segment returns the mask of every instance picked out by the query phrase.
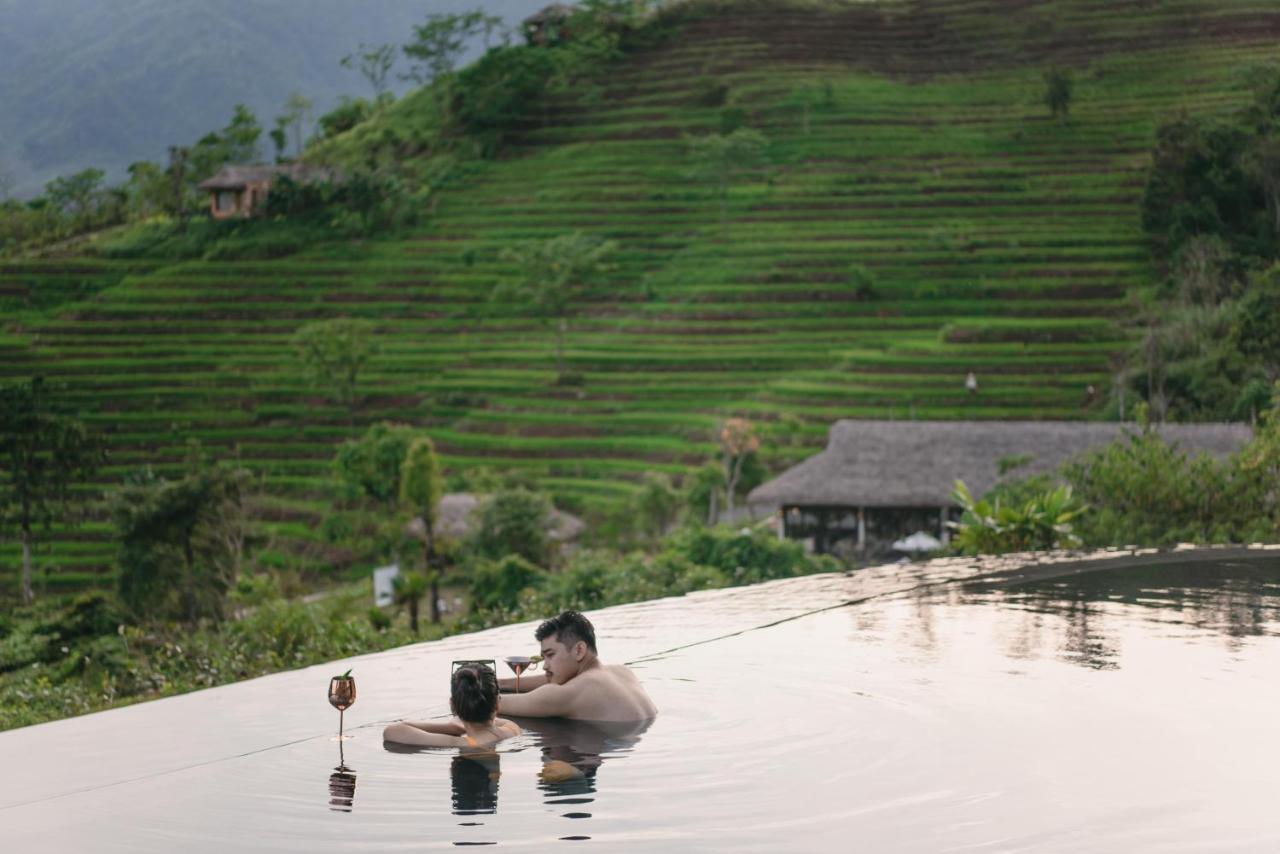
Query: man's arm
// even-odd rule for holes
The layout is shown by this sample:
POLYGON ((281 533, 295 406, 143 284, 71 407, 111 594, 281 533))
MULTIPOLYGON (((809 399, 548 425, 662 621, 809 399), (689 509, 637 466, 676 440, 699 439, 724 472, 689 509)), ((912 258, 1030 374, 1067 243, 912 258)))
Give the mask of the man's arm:
MULTIPOLYGON (((519 681, 519 693, 529 692, 548 683, 545 674, 523 675, 519 681)), ((515 693, 517 685, 515 677, 498 678, 500 691, 504 693, 515 693)))
POLYGON ((564 685, 546 683, 532 692, 513 695, 505 695, 498 700, 500 714, 530 717, 572 717, 576 704, 578 690, 572 682, 564 685))

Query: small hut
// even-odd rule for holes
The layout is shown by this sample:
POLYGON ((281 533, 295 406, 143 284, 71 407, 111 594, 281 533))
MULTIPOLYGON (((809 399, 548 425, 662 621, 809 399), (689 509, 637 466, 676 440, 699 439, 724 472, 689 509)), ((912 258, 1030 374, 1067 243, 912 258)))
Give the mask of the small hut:
POLYGON ((333 180, 332 170, 297 163, 283 164, 226 165, 215 175, 199 184, 198 188, 210 194, 210 216, 215 219, 252 216, 260 212, 265 202, 272 183, 280 176, 286 176, 297 183, 309 183, 333 180))
POLYGON ((573 6, 561 3, 552 3, 524 19, 521 24, 528 44, 541 46, 563 40, 566 35, 565 24, 576 10, 573 6))
MULTIPOLYGON (((947 521, 957 519, 960 511, 951 498, 954 480, 963 480, 975 496, 983 494, 1005 478, 1019 478, 1053 471, 1071 458, 1119 439, 1126 425, 1115 423, 1056 422, 874 421, 841 420, 830 427, 828 448, 751 491, 747 501, 758 510, 781 510, 784 536, 812 541, 815 552, 850 551, 860 555, 887 554, 896 540, 915 531, 934 531, 944 543, 948 538, 947 521)), ((1186 452, 1227 456, 1251 439, 1252 428, 1239 424, 1166 424, 1157 428, 1160 435, 1186 452)))

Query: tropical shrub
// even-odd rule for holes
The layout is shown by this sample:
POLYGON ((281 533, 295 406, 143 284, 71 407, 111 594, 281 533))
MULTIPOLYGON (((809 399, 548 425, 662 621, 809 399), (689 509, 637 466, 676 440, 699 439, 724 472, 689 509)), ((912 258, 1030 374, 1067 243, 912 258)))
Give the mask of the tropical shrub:
POLYGON ((976 500, 962 481, 956 480, 952 500, 963 509, 959 523, 949 523, 956 532, 951 544, 964 554, 997 554, 1009 552, 1072 548, 1081 545, 1081 538, 1074 533, 1072 521, 1086 512, 1089 507, 1077 501, 1070 486, 1064 485, 1033 496, 1022 503, 1004 503, 1000 498, 976 500))

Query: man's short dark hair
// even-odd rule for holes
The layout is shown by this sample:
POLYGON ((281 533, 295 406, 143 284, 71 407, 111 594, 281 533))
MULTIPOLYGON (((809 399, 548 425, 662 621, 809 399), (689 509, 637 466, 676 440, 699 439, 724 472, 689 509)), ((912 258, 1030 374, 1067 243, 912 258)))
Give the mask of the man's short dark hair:
POLYGON ((580 641, 584 642, 593 654, 597 652, 594 628, 590 621, 582 614, 576 611, 566 611, 541 623, 535 632, 536 640, 541 641, 552 635, 565 647, 570 647, 580 641))

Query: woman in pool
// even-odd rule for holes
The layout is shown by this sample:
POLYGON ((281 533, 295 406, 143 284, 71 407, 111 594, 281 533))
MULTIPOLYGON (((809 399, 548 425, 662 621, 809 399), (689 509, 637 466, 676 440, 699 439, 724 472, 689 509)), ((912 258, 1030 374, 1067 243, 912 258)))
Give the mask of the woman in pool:
POLYGON ((520 727, 510 721, 496 717, 499 699, 499 688, 496 675, 492 669, 481 663, 461 667, 452 675, 450 706, 458 721, 446 723, 401 721, 387 726, 384 731, 384 741, 411 746, 434 747, 487 748, 506 738, 520 734, 520 727))

